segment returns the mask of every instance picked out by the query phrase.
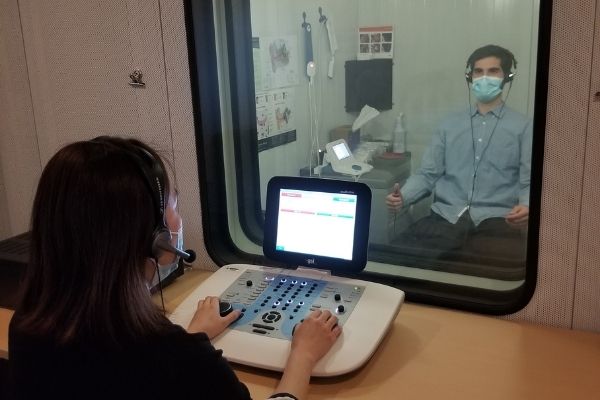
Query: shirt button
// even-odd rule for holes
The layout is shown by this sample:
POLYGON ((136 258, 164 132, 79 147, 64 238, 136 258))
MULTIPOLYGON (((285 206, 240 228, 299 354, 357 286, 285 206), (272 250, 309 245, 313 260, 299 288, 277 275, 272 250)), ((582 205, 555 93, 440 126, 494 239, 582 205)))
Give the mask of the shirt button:
POLYGON ((476 160, 480 160, 478 159, 481 157, 477 156, 475 158, 476 160))
POLYGON ((480 138, 479 137, 478 142, 482 142, 482 138, 480 138))
POLYGON ((486 122, 484 121, 483 120, 482 125, 486 125, 486 122))

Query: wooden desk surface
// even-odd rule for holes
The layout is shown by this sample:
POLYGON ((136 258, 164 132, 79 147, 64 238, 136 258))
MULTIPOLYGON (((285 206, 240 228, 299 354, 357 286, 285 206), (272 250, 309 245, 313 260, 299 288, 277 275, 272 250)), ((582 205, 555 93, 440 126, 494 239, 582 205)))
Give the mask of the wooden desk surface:
MULTIPOLYGON (((430 399, 459 400, 472 399, 501 400, 600 399, 600 334, 553 328, 419 305, 404 304, 390 330, 374 355, 362 369, 341 377, 313 379, 310 391, 310 399, 430 399)), ((240 379, 247 384, 255 399, 267 398, 276 386, 280 374, 243 366, 233 365, 240 379)), ((171 312, 201 282, 211 273, 203 271, 190 271, 164 291, 166 307, 171 312)), ((0 355, 6 357, 8 345, 7 330, 12 311, 0 309, 0 355)))

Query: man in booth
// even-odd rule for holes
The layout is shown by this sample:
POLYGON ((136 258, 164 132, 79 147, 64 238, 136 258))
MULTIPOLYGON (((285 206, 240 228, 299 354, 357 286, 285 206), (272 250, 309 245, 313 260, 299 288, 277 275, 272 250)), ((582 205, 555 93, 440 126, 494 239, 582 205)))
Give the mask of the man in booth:
POLYGON ((385 200, 390 211, 396 212, 434 193, 430 214, 413 223, 403 235, 402 243, 411 242, 423 247, 441 252, 457 250, 486 253, 491 256, 504 256, 516 239, 519 244, 525 243, 520 234, 528 225, 532 126, 532 120, 508 107, 501 93, 509 92, 515 75, 517 61, 509 50, 495 45, 487 45, 474 51, 467 60, 465 78, 476 103, 467 110, 446 116, 433 134, 431 143, 424 153, 420 169, 408 179, 401 188, 397 182, 385 200), (497 245, 503 241, 507 245, 497 245))

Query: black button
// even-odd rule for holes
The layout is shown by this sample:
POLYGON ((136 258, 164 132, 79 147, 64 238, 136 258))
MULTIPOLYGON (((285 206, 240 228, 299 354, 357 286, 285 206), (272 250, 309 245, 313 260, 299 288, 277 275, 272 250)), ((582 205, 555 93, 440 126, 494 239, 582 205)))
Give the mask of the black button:
POLYGON ((341 295, 339 294, 335 294, 334 297, 335 301, 340 301, 341 299, 341 295))
POLYGON ((263 329, 269 330, 273 330, 276 329, 272 326, 269 326, 253 323, 255 324, 252 324, 253 327, 263 329))
POLYGON ((266 334, 267 332, 265 330, 257 329, 253 329, 252 332, 262 334, 266 334))
POLYGON ((337 308, 337 312, 340 313, 344 313, 345 311, 345 307, 343 305, 339 305, 337 308))
POLYGON ((223 317, 227 315, 233 311, 233 308, 231 304, 227 302, 223 301, 219 301, 219 312, 221 317, 223 317))
POLYGON ((246 286, 251 287, 253 284, 254 283, 250 280, 247 280, 246 282, 246 286))

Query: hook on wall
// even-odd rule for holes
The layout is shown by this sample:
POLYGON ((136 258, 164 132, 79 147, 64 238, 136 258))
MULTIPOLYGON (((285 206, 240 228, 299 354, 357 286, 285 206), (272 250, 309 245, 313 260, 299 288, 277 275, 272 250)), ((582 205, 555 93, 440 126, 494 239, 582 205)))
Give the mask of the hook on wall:
POLYGON ((320 14, 319 21, 321 23, 325 23, 327 22, 327 18, 322 12, 322 8, 320 5, 318 8, 319 16, 320 14))
POLYGON ((306 22, 306 14, 305 10, 302 14, 303 19, 303 23, 301 25, 302 28, 307 29, 305 28, 310 27, 310 24, 306 22))

